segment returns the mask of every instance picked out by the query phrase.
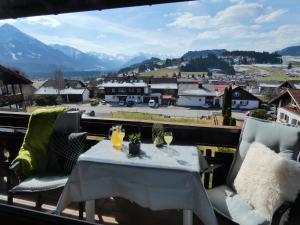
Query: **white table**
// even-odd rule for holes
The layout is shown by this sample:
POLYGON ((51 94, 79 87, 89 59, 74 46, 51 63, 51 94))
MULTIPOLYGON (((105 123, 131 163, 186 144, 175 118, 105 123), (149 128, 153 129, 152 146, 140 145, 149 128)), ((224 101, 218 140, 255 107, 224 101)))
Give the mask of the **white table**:
POLYGON ((153 210, 170 209, 183 209, 183 225, 192 225, 193 221, 193 212, 207 225, 217 225, 217 221, 211 205, 208 199, 204 188, 200 180, 200 174, 201 168, 208 166, 195 146, 179 146, 171 145, 169 149, 165 147, 160 150, 151 144, 141 144, 141 154, 136 157, 128 157, 128 143, 125 142, 123 151, 114 150, 110 141, 105 140, 94 146, 85 153, 81 155, 69 178, 57 205, 57 212, 60 213, 72 202, 86 201, 86 206, 87 220, 94 221, 95 206, 94 199, 116 196, 125 198, 135 202, 144 207, 147 207, 153 210))

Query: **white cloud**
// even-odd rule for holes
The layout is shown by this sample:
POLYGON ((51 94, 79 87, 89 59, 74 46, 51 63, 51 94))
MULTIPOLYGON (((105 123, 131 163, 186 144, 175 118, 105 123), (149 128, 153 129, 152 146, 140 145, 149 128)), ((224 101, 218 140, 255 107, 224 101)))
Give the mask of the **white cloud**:
POLYGON ((220 26, 231 26, 235 24, 238 24, 245 20, 249 19, 253 19, 260 15, 263 9, 262 5, 255 3, 241 3, 229 7, 219 12, 213 17, 209 15, 205 16, 196 16, 191 13, 187 12, 182 14, 182 15, 177 17, 174 21, 168 25, 179 28, 200 29, 210 28, 220 26))
POLYGON ((101 33, 97 35, 96 38, 97 39, 102 39, 107 38, 107 35, 101 33))
POLYGON ((280 16, 286 13, 288 11, 283 9, 275 10, 257 3, 251 3, 239 2, 239 3, 228 7, 223 10, 218 12, 214 15, 196 15, 189 12, 184 13, 173 20, 169 25, 173 27, 180 28, 180 30, 190 30, 194 33, 196 29, 200 31, 193 40, 195 45, 199 46, 206 44, 207 48, 210 47, 214 48, 220 44, 220 40, 222 40, 222 44, 230 49, 235 49, 256 50, 260 51, 264 50, 271 51, 282 48, 286 46, 292 45, 300 43, 300 27, 295 25, 290 24, 282 25, 272 30, 266 29, 264 23, 276 21, 275 20, 280 16))
POLYGON ((214 31, 205 31, 207 32, 203 32, 199 34, 198 34, 197 38, 198 40, 202 40, 209 39, 207 40, 216 39, 220 39, 221 37, 219 33, 220 32, 214 31))
POLYGON ((197 1, 189 1, 186 3, 190 6, 193 6, 198 5, 202 2, 199 0, 195 0, 197 1))
POLYGON ((252 19, 258 16, 262 12, 263 8, 263 6, 259 4, 255 3, 240 3, 229 7, 222 11, 218 12, 214 18, 217 22, 218 24, 239 23, 247 19, 252 19))
POLYGON ((60 21, 59 21, 56 19, 50 16, 39 16, 35 17, 29 17, 23 20, 26 22, 30 24, 39 24, 44 26, 53 27, 57 27, 61 25, 60 21))
POLYGON ((263 15, 258 17, 255 21, 255 22, 259 24, 271 22, 275 21, 276 19, 287 12, 287 10, 281 9, 274 11, 268 14, 263 15))
POLYGON ((213 26, 213 21, 211 17, 209 16, 195 16, 191 13, 187 12, 178 17, 171 23, 168 25, 171 26, 181 28, 197 29, 201 29, 208 28, 212 26, 213 26))
POLYGON ((229 0, 229 2, 234 3, 243 3, 245 1, 243 0, 229 0))
POLYGON ((224 0, 209 0, 213 3, 219 3, 224 2, 224 0))
MULTIPOLYGON (((207 48, 221 48, 251 50, 275 50, 293 44, 300 44, 300 27, 295 25, 288 25, 280 26, 284 22, 280 22, 269 25, 265 21, 273 21, 284 13, 279 10, 256 3, 249 3, 242 0, 200 0, 202 1, 189 2, 183 6, 167 8, 154 14, 165 17, 153 22, 151 18, 153 12, 143 11, 139 14, 125 11, 124 15, 120 18, 118 14, 109 11, 101 12, 96 11, 83 13, 66 14, 62 14, 58 16, 36 17, 18 20, 22 23, 16 24, 28 33, 47 43, 55 43, 69 45, 79 49, 84 52, 91 51, 103 52, 115 55, 119 53, 134 54, 137 52, 144 52, 162 54, 179 55, 189 50, 193 50, 207 48), (213 14, 209 14, 211 4, 205 5, 207 3, 218 2, 225 1, 227 6, 220 11, 213 14), (59 27, 53 32, 47 32, 47 27, 59 27), (196 14, 196 12, 204 12, 207 6, 207 14, 196 14), (29 24, 41 24, 46 27, 34 26, 29 24), (204 7, 191 7, 200 3, 204 7), (149 26, 139 26, 143 23, 149 23, 149 26), (165 21, 171 21, 168 25, 165 21)), ((215 10, 216 4, 211 10, 215 10)), ((13 19, 11 23, 16 22, 13 19)))
POLYGON ((111 54, 115 54, 116 52, 108 46, 102 45, 97 44, 97 43, 86 40, 81 38, 73 37, 64 37, 56 35, 35 34, 33 34, 33 35, 33 36, 47 44, 56 44, 67 45, 78 49, 84 52, 91 51, 105 52, 111 54))
POLYGON ((163 17, 176 17, 182 15, 182 13, 178 12, 170 12, 172 13, 167 13, 163 14, 163 17))
POLYGON ((0 20, 0 24, 6 24, 4 23, 10 24, 14 24, 19 20, 17 19, 6 19, 4 20, 0 20))
POLYGON ((51 32, 46 34, 42 34, 39 32, 32 32, 31 34, 47 44, 51 44, 55 43, 72 46, 84 52, 91 51, 103 52, 114 55, 120 53, 133 54, 140 51, 154 53, 158 53, 176 55, 178 56, 178 52, 184 53, 189 47, 195 38, 190 32, 183 31, 175 33, 179 35, 174 35, 174 31, 167 32, 164 26, 162 30, 150 28, 139 28, 133 25, 127 23, 117 22, 100 17, 97 13, 80 13, 76 14, 62 14, 55 18, 63 23, 55 33, 51 32), (105 42, 98 39, 105 38, 105 42))
MULTIPOLYGON (((296 45, 300 43, 300 36, 298 35, 300 32, 300 27, 296 25, 289 24, 285 24, 273 30, 266 32, 261 32, 250 30, 245 30, 237 35, 232 36, 233 40, 226 42, 229 49, 237 49, 237 48, 246 50, 267 51, 274 51, 292 45, 296 45)), ((222 38, 227 33, 224 29, 223 33, 219 33, 222 38)))

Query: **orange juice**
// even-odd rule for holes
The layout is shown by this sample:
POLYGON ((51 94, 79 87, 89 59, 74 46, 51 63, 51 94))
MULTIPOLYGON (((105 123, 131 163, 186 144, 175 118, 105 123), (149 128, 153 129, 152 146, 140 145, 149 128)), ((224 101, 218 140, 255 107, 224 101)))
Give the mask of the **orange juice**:
POLYGON ((122 146, 122 142, 119 134, 121 132, 116 131, 113 131, 112 134, 111 139, 114 147, 119 150, 119 148, 120 150, 122 146))

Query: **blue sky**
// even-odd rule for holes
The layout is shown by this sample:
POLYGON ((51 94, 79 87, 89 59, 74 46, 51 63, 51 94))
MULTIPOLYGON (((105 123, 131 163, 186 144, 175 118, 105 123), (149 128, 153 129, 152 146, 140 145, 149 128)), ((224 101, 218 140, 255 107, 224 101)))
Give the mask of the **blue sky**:
POLYGON ((272 51, 293 45, 300 45, 300 5, 298 0, 199 0, 187 2, 117 9, 57 15, 58 16, 44 16, 2 21, 0 23, 8 22, 25 32, 48 44, 65 44, 79 49, 85 52, 92 51, 115 55, 120 54, 133 55, 141 52, 145 53, 172 56, 180 56, 187 51, 208 49, 225 48, 229 50, 245 50, 272 51))

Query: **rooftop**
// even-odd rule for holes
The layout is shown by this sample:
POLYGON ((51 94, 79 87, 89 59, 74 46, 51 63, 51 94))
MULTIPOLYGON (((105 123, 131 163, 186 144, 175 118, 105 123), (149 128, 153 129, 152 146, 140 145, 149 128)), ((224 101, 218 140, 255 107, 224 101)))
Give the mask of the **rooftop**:
MULTIPOLYGON (((51 87, 41 87, 34 93, 37 95, 57 95, 58 93, 58 89, 51 87)), ((77 89, 71 88, 65 88, 67 89, 62 89, 60 90, 60 94, 65 95, 70 94, 68 95, 75 94, 83 94, 86 89, 86 88, 77 89)))
POLYGON ((97 86, 102 87, 116 87, 114 88, 121 87, 148 87, 148 85, 142 81, 138 82, 109 82, 103 83, 97 86))
POLYGON ((217 92, 215 91, 213 92, 207 89, 203 88, 197 88, 199 89, 195 89, 182 91, 180 95, 185 96, 217 96, 217 92))
POLYGON ((156 84, 150 84, 152 90, 153 89, 173 89, 177 90, 178 88, 178 87, 177 83, 158 83, 156 84))
POLYGON ((0 80, 5 84, 32 84, 32 81, 31 81, 25 77, 26 76, 21 75, 19 71, 8 68, 1 65, 0 66, 0 80))

